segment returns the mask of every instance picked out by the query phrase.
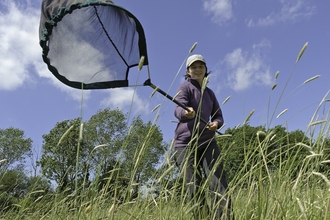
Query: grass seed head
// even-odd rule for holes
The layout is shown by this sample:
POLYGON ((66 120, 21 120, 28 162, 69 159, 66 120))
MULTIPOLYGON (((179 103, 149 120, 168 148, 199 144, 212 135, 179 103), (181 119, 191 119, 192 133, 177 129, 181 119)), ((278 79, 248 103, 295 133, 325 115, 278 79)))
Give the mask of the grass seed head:
POLYGON ((255 111, 255 109, 253 109, 249 114, 245 120, 244 119, 243 125, 245 125, 249 120, 254 113, 255 111))
POLYGON ((323 178, 329 187, 330 187, 330 182, 328 178, 324 175, 318 172, 312 172, 313 174, 319 176, 323 178))
POLYGON ((93 148, 91 152, 92 152, 100 148, 105 147, 108 145, 106 144, 100 144, 102 145, 98 145, 93 148))
POLYGON ((299 61, 302 56, 308 45, 308 42, 306 42, 299 53, 297 58, 296 63, 299 61))
POLYGON ((161 176, 158 180, 157 183, 160 183, 163 178, 173 170, 174 166, 175 165, 171 165, 161 176))
POLYGON ((84 211, 84 212, 86 215, 89 211, 90 213, 91 207, 90 205, 86 207, 84 211))
POLYGON ((264 131, 258 131, 257 134, 257 136, 264 136, 265 138, 266 134, 264 131))
POLYGON ((263 131, 259 131, 255 134, 257 134, 258 141, 261 142, 265 139, 266 135, 267 134, 263 131))
POLYGON ((298 203, 299 207, 305 218, 306 219, 308 219, 305 208, 304 207, 302 203, 299 198, 296 197, 296 199, 298 203))
POLYGON ((312 154, 314 153, 315 155, 315 153, 312 148, 312 147, 300 142, 298 143, 296 143, 295 146, 302 146, 304 148, 312 154))
POLYGON ((286 112, 289 110, 287 109, 284 110, 278 114, 276 118, 278 118, 286 112))
POLYGON ((274 140, 276 138, 276 134, 274 134, 270 139, 270 141, 274 140))
POLYGON ((275 79, 277 79, 279 75, 279 71, 278 70, 275 74, 275 79))
POLYGON ((173 101, 181 92, 181 90, 177 92, 173 98, 173 101))
POLYGON ((322 157, 324 155, 322 154, 317 154, 313 151, 309 153, 311 153, 312 154, 305 157, 307 159, 318 157, 322 157))
POLYGON ((150 96, 151 99, 158 90, 158 87, 156 87, 153 91, 150 96))
POLYGON ((153 112, 158 109, 161 105, 162 104, 158 104, 151 112, 153 112))
POLYGON ((145 57, 143 56, 141 56, 138 66, 138 71, 141 71, 144 64, 145 57))
POLYGON ((328 121, 326 120, 318 120, 320 121, 316 121, 309 124, 308 127, 314 126, 320 124, 326 123, 328 121))
POLYGON ((277 86, 276 82, 272 87, 271 91, 272 90, 274 90, 277 86))
POLYGON ((195 42, 189 51, 189 53, 192 53, 196 47, 197 46, 197 42, 195 42))
POLYGON ((302 84, 306 84, 320 77, 320 75, 316 75, 316 76, 310 78, 303 82, 305 83, 302 84))
POLYGON ((59 146, 63 140, 74 127, 74 125, 71 125, 73 126, 69 126, 71 127, 63 134, 58 143, 57 146, 59 146))
POLYGON ((108 213, 110 214, 114 212, 115 210, 115 204, 112 204, 112 205, 109 210, 108 213))
POLYGON ((166 161, 168 166, 171 166, 170 158, 167 152, 165 154, 166 161))
POLYGON ((80 124, 79 137, 80 142, 81 141, 83 137, 83 130, 84 124, 82 123, 80 124))
POLYGON ((228 103, 228 101, 231 97, 232 96, 228 96, 223 102, 222 105, 224 105, 227 101, 228 103))
POLYGON ((203 93, 206 88, 209 81, 209 74, 208 76, 204 78, 202 84, 202 89, 201 87, 203 93))

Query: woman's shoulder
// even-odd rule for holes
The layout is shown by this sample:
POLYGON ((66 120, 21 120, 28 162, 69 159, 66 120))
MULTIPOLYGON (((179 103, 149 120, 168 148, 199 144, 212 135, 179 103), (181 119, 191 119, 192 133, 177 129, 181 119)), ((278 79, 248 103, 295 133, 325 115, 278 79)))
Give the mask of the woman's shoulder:
POLYGON ((210 88, 208 87, 207 86, 205 90, 210 93, 213 94, 215 94, 213 90, 210 88))
POLYGON ((213 90, 208 87, 205 88, 207 89, 205 89, 210 96, 216 99, 216 96, 213 90))
POLYGON ((184 82, 179 85, 179 88, 183 89, 181 88, 187 88, 191 87, 191 83, 188 81, 186 81, 184 82))

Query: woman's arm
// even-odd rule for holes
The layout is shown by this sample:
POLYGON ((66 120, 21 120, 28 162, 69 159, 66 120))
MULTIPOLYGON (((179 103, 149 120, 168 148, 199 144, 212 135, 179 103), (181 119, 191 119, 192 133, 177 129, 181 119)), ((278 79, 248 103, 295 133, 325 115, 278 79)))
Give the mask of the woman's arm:
MULTIPOLYGON (((175 100, 179 102, 185 106, 187 106, 188 108, 194 110, 188 106, 189 102, 189 94, 188 89, 186 85, 186 83, 184 83, 180 85, 178 89, 179 94, 176 96, 175 100)), ((180 121, 191 119, 194 117, 194 112, 190 111, 189 113, 184 109, 181 107, 177 105, 175 108, 174 114, 176 118, 180 121)))

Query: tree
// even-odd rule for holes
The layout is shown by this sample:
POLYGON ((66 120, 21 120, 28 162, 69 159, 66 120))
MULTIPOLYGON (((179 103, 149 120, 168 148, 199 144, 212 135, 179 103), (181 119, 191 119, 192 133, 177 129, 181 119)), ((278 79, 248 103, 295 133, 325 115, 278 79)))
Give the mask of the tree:
POLYGON ((38 163, 41 167, 41 171, 46 178, 53 180, 57 183, 59 187, 58 189, 61 191, 70 187, 73 191, 76 177, 79 178, 79 181, 82 181, 83 177, 84 169, 86 162, 88 153, 85 142, 79 139, 79 135, 81 127, 81 119, 79 118, 69 120, 65 120, 56 124, 54 128, 47 134, 43 135, 42 155, 38 163), (78 163, 80 164, 76 168, 76 163, 77 153, 79 159, 78 163), (79 141, 80 141, 80 148, 78 153, 78 146, 79 141))
MULTIPOLYGON (((45 178, 38 176, 28 177, 22 169, 15 168, 17 169, 8 170, 0 174, 0 211, 7 211, 10 209, 15 209, 18 207, 12 205, 21 203, 19 202, 24 200, 24 205, 32 206, 36 205, 36 201, 43 200, 45 199, 45 195, 49 194, 51 191, 51 186, 49 182, 45 178)), ((41 206, 45 204, 40 201, 41 206)))
POLYGON ((6 194, 16 198, 21 198, 25 196, 27 192, 27 186, 28 178, 23 171, 19 170, 7 170, 7 171, 0 174, 0 191, 1 193, 5 192, 6 194))
POLYGON ((42 196, 51 192, 52 192, 51 184, 48 180, 41 176, 31 176, 33 177, 29 177, 27 181, 27 190, 29 193, 33 193, 29 196, 34 200, 35 200, 42 196))
POLYGON ((126 122, 126 115, 119 110, 111 110, 107 108, 99 112, 86 122, 85 131, 85 140, 91 148, 89 159, 89 164, 91 175, 95 177, 97 181, 98 187, 100 189, 107 185, 109 189, 113 183, 124 188, 127 188, 129 181, 142 184, 152 177, 155 171, 155 168, 164 152, 164 148, 166 144, 163 140, 162 134, 159 128, 150 122, 144 123, 140 117, 135 118, 129 127, 126 122))
POLYGON ((232 129, 228 128, 225 132, 226 135, 232 135, 230 136, 217 136, 217 142, 220 148, 225 170, 227 175, 228 180, 231 181, 239 172, 244 173, 251 169, 251 168, 255 162, 255 156, 258 144, 256 137, 259 130, 264 131, 264 128, 260 126, 258 127, 253 127, 249 125, 244 125, 244 126, 237 128, 232 129))
POLYGON ((158 126, 154 125, 150 122, 144 123, 139 116, 133 120, 129 133, 125 138, 122 150, 122 166, 126 174, 131 180, 133 182, 141 185, 150 179, 156 170, 156 165, 158 164, 161 157, 164 153, 166 151, 167 145, 163 140, 162 134, 158 126))
POLYGON ((276 127, 270 130, 273 134, 274 137, 270 144, 270 149, 273 152, 269 152, 270 155, 268 159, 272 165, 272 170, 280 170, 289 174, 293 179, 297 175, 302 163, 303 159, 308 155, 308 151, 296 144, 301 143, 308 145, 311 140, 307 138, 304 132, 300 130, 295 130, 288 133, 287 129, 281 126, 274 126, 276 127))
POLYGON ((27 194, 27 183, 28 179, 24 172, 21 170, 16 169, 12 170, 8 170, 4 172, 0 173, 0 210, 5 211, 11 209, 13 204, 15 204, 27 194))
POLYGON ((31 149, 32 147, 32 140, 29 138, 25 138, 24 133, 25 132, 19 129, 10 127, 11 128, 4 129, 0 129, 0 171, 4 171, 8 169, 10 166, 24 164, 26 158, 30 156, 32 153, 31 149))
POLYGON ((50 133, 43 135, 44 142, 41 158, 37 163, 41 165, 41 169, 45 177, 56 182, 59 187, 60 192, 69 187, 74 189, 75 181, 77 177, 80 185, 84 183, 86 187, 91 181, 91 178, 97 178, 105 173, 114 168, 120 149, 121 144, 123 137, 127 132, 126 117, 119 109, 112 110, 106 108, 91 117, 83 126, 83 131, 81 131, 82 120, 78 118, 71 120, 67 120, 57 123, 50 133), (76 167, 77 153, 79 160, 79 165, 76 171, 76 167), (81 141, 79 138, 79 133, 82 134, 81 141), (79 148, 78 152, 78 143, 80 143, 79 148))
POLYGON ((103 175, 108 172, 114 169, 122 144, 124 137, 127 133, 126 115, 118 109, 114 110, 107 108, 105 110, 99 111, 94 115, 86 122, 85 126, 84 141, 88 144, 89 150, 89 159, 88 164, 86 168, 91 175, 95 176, 98 174, 103 175))
POLYGON ((73 190, 76 176, 80 186, 84 183, 83 187, 87 187, 91 183, 97 186, 97 189, 103 189, 103 187, 115 184, 127 187, 129 181, 137 183, 143 183, 149 179, 153 174, 166 145, 163 141, 162 133, 157 126, 151 124, 151 122, 145 123, 139 117, 133 120, 132 125, 128 128, 126 115, 119 110, 111 110, 107 108, 94 115, 84 124, 84 128, 82 134, 82 141, 79 138, 81 119, 66 120, 62 122, 57 123, 50 133, 43 135, 43 149, 40 161, 38 162, 45 177, 56 182, 59 186, 58 190, 62 191, 70 186, 73 190), (79 165, 76 171, 76 159, 78 154, 79 158, 79 165), (80 143, 80 148, 78 153, 78 143, 80 143))
MULTIPOLYGON (((225 132, 225 134, 230 134, 232 137, 218 137, 217 140, 223 156, 224 166, 228 176, 228 180, 232 180, 235 176, 238 179, 247 172, 260 167, 263 176, 271 172, 272 173, 279 170, 282 172, 288 172, 293 179, 298 171, 302 161, 309 152, 300 147, 295 145, 298 143, 303 143, 308 144, 309 140, 302 131, 298 130, 289 132, 283 126, 277 126, 267 131, 263 126, 253 127, 249 125, 245 125, 241 127, 232 129, 228 128, 225 132)), ((255 173, 258 175, 261 173, 255 173)))

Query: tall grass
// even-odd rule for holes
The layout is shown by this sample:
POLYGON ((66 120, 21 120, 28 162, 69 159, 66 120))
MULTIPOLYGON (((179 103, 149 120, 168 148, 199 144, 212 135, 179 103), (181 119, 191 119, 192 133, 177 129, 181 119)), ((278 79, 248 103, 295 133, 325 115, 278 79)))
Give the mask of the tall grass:
MULTIPOLYGON (((324 142, 329 136, 329 110, 322 108, 327 101, 328 92, 320 102, 312 117, 307 130, 310 139, 309 144, 303 143, 292 143, 291 145, 282 147, 276 155, 281 162, 276 171, 270 170, 267 165, 270 159, 269 155, 274 152, 268 152, 267 148, 276 135, 274 131, 261 131, 257 133, 257 141, 246 140, 244 149, 246 149, 241 168, 229 184, 228 196, 232 198, 235 219, 325 219, 330 219, 330 181, 326 173, 322 173, 319 168, 324 164, 330 163, 326 158, 327 150, 324 142), (296 168, 290 161, 295 161, 299 155, 289 153, 296 149, 307 152, 307 156, 302 159, 300 168, 295 174, 290 171, 296 168), (280 156, 286 154, 291 155, 288 161, 282 161, 280 156), (319 113, 322 109, 324 118, 318 118, 319 113), (257 158, 252 156, 258 154, 257 158)), ((156 172, 152 178, 155 182, 154 186, 158 191, 158 197, 139 194, 134 200, 130 198, 131 191, 135 186, 133 177, 144 151, 146 142, 150 139, 149 133, 136 151, 134 159, 135 163, 133 167, 132 176, 129 182, 129 187, 124 188, 117 184, 121 178, 115 168, 109 175, 108 183, 101 192, 93 188, 80 190, 76 180, 74 193, 68 194, 64 192, 49 196, 41 196, 36 198, 34 195, 38 193, 38 189, 31 192, 26 198, 16 205, 17 210, 4 213, 1 219, 122 219, 128 220, 133 219, 192 219, 192 211, 195 207, 187 202, 183 181, 177 177, 177 171, 172 159, 170 151, 164 153, 165 159, 162 165, 163 169, 161 173, 156 172), (110 184, 110 179, 115 180, 115 184, 110 184), (109 191, 114 192, 109 198, 109 191)), ((272 121, 284 93, 283 91, 269 119, 268 126, 272 121)), ((299 61, 307 46, 306 43, 299 54, 295 64, 299 61)), ((255 111, 251 111, 242 124, 246 124, 255 111)), ((222 156, 226 155, 231 149, 227 149, 222 152, 222 156)), ((309 80, 305 80, 305 84, 319 77, 313 77, 309 80)), ((80 141, 83 135, 83 126, 81 125, 80 141)), ((283 110, 277 117, 280 117, 287 111, 283 110)), ((63 136, 60 141, 70 132, 71 128, 63 136)), ((93 151, 103 146, 96 146, 93 151)), ((275 82, 271 90, 275 89, 275 82)), ((207 191, 206 185, 202 186, 207 191)), ((274 78, 278 78, 278 72, 274 78)), ((292 75, 291 71, 288 81, 292 75)), ((227 102, 230 96, 223 103, 227 102)), ((204 210, 200 210, 202 214, 204 210)))

